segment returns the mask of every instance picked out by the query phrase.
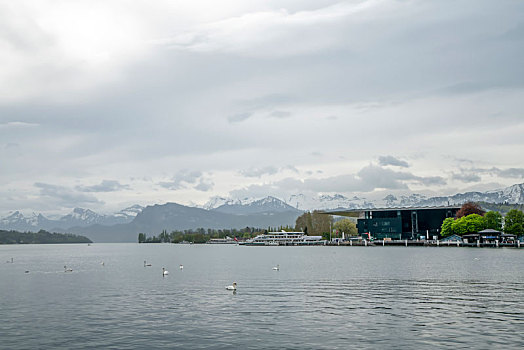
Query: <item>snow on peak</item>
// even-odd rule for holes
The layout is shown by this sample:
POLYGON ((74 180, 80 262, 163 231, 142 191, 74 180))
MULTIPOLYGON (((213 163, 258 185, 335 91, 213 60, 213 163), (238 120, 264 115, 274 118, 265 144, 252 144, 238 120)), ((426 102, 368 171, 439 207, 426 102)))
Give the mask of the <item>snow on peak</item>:
POLYGON ((135 217, 140 213, 141 213, 144 208, 143 206, 136 204, 129 207, 123 209, 116 213, 115 212, 115 216, 122 216, 131 217, 135 217))

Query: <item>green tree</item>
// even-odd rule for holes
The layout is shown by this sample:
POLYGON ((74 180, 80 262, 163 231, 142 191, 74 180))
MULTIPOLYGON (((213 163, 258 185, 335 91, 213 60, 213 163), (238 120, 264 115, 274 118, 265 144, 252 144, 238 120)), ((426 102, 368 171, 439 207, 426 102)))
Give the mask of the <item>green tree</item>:
POLYGON ((341 234, 343 231, 346 235, 353 236, 358 235, 358 231, 355 222, 349 219, 343 219, 334 223, 333 227, 341 234))
POLYGON ((478 214, 471 214, 467 216, 462 219, 465 220, 466 224, 466 228, 468 233, 476 233, 485 229, 486 227, 485 218, 482 216, 478 214))
POLYGON ((524 235, 524 214, 521 210, 511 209, 506 215, 504 222, 504 232, 509 234, 513 234, 519 236, 524 235))
POLYGON ((329 234, 330 229, 333 222, 333 219, 331 215, 324 214, 319 211, 314 211, 312 212, 307 212, 298 217, 296 220, 295 230, 299 231, 303 231, 309 235, 321 235, 325 233, 329 234))
POLYGON ((486 228, 500 231, 502 228, 502 216, 499 212, 495 211, 488 211, 484 216, 485 220, 486 228))
POLYGON ((139 233, 138 238, 138 243, 144 243, 146 240, 146 235, 143 233, 139 233))
POLYGON ((446 237, 451 235, 454 234, 453 228, 452 227, 455 220, 454 218, 446 218, 443 222, 441 228, 441 236, 446 237))
POLYGON ((454 220, 451 226, 452 230, 453 233, 459 235, 463 235, 467 233, 467 229, 466 222, 463 218, 459 218, 459 219, 454 220))
POLYGON ((333 224, 333 217, 330 215, 324 214, 319 211, 313 211, 313 212, 311 216, 312 224, 314 232, 312 233, 307 233, 310 235, 321 235, 325 233, 329 233, 331 228, 333 224))
POLYGON ((307 233, 308 233, 308 231, 312 230, 311 216, 311 212, 305 212, 305 213, 299 216, 296 220, 295 230, 297 231, 301 231, 307 233))

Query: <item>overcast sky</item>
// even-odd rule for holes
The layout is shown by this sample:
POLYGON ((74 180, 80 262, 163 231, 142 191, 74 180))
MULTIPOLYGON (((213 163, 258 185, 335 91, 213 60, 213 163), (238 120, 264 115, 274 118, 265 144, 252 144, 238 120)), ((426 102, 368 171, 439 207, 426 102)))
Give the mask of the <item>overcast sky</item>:
POLYGON ((336 193, 380 198, 391 192, 411 191, 429 194, 452 194, 472 189, 486 190, 524 182, 524 2, 515 0, 353 1, 306 0, 144 1, 0 0, 0 215, 16 209, 24 212, 63 213, 74 207, 87 207, 99 212, 110 212, 136 203, 144 205, 169 202, 204 204, 211 196, 275 196, 283 198, 295 193, 336 193))

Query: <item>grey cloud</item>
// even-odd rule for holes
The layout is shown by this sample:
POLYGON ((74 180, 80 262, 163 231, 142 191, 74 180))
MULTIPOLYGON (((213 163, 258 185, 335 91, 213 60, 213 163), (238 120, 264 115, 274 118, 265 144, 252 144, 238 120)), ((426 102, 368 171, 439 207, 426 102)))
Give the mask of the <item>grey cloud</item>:
POLYGON ((0 124, 0 129, 5 128, 5 129, 10 128, 27 128, 39 126, 39 124, 20 121, 11 121, 13 122, 1 123, 0 124))
MULTIPOLYGON (((229 123, 242 122, 250 118, 258 111, 266 111, 285 104, 289 103, 294 100, 290 96, 282 94, 268 94, 270 95, 265 95, 255 98, 234 101, 233 105, 242 112, 229 116, 228 119, 229 123)), ((275 110, 268 114, 268 117, 282 119, 291 116, 291 112, 279 110, 275 110)))
POLYGON ((249 112, 245 112, 243 113, 236 114, 228 117, 228 121, 231 123, 236 123, 244 121, 250 118, 253 114, 254 113, 249 112))
POLYGON ((295 167, 291 165, 289 165, 282 167, 278 168, 274 166, 258 167, 252 167, 247 169, 241 170, 238 173, 241 175, 246 177, 259 178, 264 175, 273 175, 281 171, 285 171, 287 170, 298 174, 299 170, 295 167))
POLYGON ((240 174, 246 177, 260 177, 264 175, 272 175, 277 173, 278 172, 278 168, 273 166, 266 166, 268 167, 258 168, 251 168, 244 170, 239 171, 240 174))
POLYGON ((497 169, 497 172, 500 177, 507 178, 524 178, 524 168, 509 168, 507 169, 497 169))
POLYGON ((409 167, 409 165, 406 161, 402 160, 390 155, 386 156, 380 156, 379 159, 379 163, 381 166, 385 166, 390 165, 400 167, 409 167))
POLYGON ((113 192, 121 190, 126 190, 130 189, 130 185, 124 185, 115 180, 103 180, 100 184, 88 186, 77 186, 76 189, 83 192, 113 192))
POLYGON ((283 94, 279 93, 269 94, 260 96, 255 98, 238 100, 237 99, 236 104, 241 107, 252 110, 259 110, 278 107, 279 106, 288 104, 296 101, 296 98, 290 95, 283 94))
POLYGON ((498 176, 504 178, 524 178, 524 168, 512 168, 502 169, 495 167, 493 167, 488 169, 478 168, 474 168, 470 170, 472 171, 482 173, 486 173, 491 175, 498 176))
POLYGON ((172 177, 171 181, 157 183, 162 187, 172 190, 177 190, 186 188, 191 187, 194 189, 201 191, 208 191, 212 189, 214 185, 214 183, 205 177, 201 171, 195 171, 184 170, 180 171, 172 177))
POLYGON ((200 178, 199 182, 195 187, 194 185, 194 189, 199 190, 197 191, 207 192, 212 190, 214 186, 214 183, 211 181, 207 179, 200 178))
POLYGON ((289 170, 293 172, 298 174, 299 172, 299 171, 295 166, 291 165, 288 165, 282 168, 284 170, 289 170))
POLYGON ((14 142, 10 142, 10 143, 5 144, 4 148, 7 149, 15 148, 20 147, 20 144, 14 142))
POLYGON ((453 173, 451 177, 454 180, 458 180, 466 183, 477 182, 481 181, 481 177, 479 175, 472 173, 464 172, 464 171, 461 173, 453 173))
POLYGON ((272 112, 269 115, 269 117, 280 119, 287 118, 291 116, 291 112, 287 111, 286 111, 277 110, 272 112))
POLYGON ((102 202, 92 195, 88 195, 84 193, 78 192, 67 187, 43 183, 38 182, 33 185, 40 190, 40 196, 47 198, 44 200, 49 200, 53 202, 58 206, 70 208, 80 206, 87 206, 95 204, 101 204, 102 202))
POLYGON ((409 189, 408 184, 411 183, 421 184, 427 186, 440 185, 445 185, 446 181, 441 177, 437 176, 427 177, 418 176, 408 172, 400 172, 384 168, 374 165, 370 165, 363 168, 356 174, 348 174, 322 178, 312 178, 301 180, 291 178, 287 178, 276 182, 259 185, 252 185, 242 189, 231 191, 231 195, 261 195, 273 193, 277 195, 293 193, 314 192, 370 192, 377 189, 400 190, 409 189))

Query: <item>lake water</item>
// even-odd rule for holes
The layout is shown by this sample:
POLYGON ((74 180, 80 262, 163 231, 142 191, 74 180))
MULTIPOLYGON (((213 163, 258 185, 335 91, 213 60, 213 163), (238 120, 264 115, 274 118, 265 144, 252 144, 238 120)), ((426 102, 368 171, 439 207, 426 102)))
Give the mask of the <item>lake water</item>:
POLYGON ((524 347, 524 251, 515 249, 392 247, 254 247, 226 245, 118 244, 38 245, 0 246, 0 349, 296 349, 467 349, 516 349, 524 347), (235 280, 239 289, 234 294, 224 288, 235 280), (162 277, 162 266, 169 271, 169 276, 162 277), (63 265, 73 268, 73 272, 65 273, 63 265), (152 267, 144 267, 144 259, 151 263, 152 267), (272 270, 278 263, 280 271, 272 270), (13 256, 14 263, 6 263, 13 256))

